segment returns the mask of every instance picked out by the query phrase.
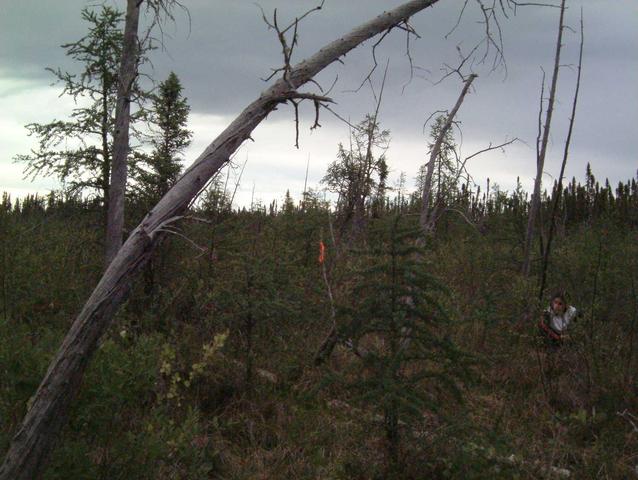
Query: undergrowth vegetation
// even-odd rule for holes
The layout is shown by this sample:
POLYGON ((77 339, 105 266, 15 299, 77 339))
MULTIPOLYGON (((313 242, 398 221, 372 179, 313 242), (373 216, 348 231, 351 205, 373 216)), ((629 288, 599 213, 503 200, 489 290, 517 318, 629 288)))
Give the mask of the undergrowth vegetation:
MULTIPOLYGON (((560 349, 540 342, 535 323, 547 299, 538 300, 538 279, 519 275, 526 204, 519 194, 496 193, 481 200, 461 199, 459 205, 473 224, 453 212, 446 213, 423 249, 410 238, 409 230, 417 226, 414 204, 389 202, 357 232, 341 239, 334 236, 341 218, 316 199, 278 208, 235 211, 199 206, 181 224, 181 236, 169 236, 134 285, 131 295, 94 356, 67 425, 52 456, 45 479, 354 478, 630 478, 638 464, 638 215, 636 182, 612 196, 569 185, 549 269, 549 290, 564 289, 581 314, 560 349), (315 367, 315 354, 334 326, 340 340, 326 362, 315 367), (325 244, 325 260, 319 264, 319 241, 325 244)), ((101 209, 81 202, 31 198, 16 207, 6 196, 0 214, 0 247, 2 251, 0 338, 0 452, 5 452, 50 361, 74 317, 99 278, 102 258, 101 209)))

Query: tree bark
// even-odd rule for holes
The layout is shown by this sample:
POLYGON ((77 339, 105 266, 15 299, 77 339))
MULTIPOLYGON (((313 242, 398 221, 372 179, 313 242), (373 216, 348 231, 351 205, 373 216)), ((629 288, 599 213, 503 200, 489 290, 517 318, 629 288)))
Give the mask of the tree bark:
POLYGON ((163 227, 179 219, 191 201, 243 142, 249 138, 252 131, 277 105, 294 97, 295 90, 310 80, 319 72, 366 40, 406 20, 415 13, 435 4, 439 0, 411 0, 396 8, 380 15, 327 45, 308 59, 294 66, 287 75, 262 93, 259 98, 246 107, 239 115, 207 148, 134 230, 107 268, 100 281, 70 329, 33 398, 32 404, 12 442, 4 462, 0 469, 0 480, 24 480, 36 478, 42 474, 48 455, 67 420, 70 404, 78 390, 85 370, 100 338, 109 326, 117 309, 127 295, 132 278, 147 261, 163 232, 163 227))
POLYGON ((552 243, 556 226, 558 207, 562 193, 563 185, 562 183, 569 151, 575 118, 581 77, 583 51, 584 37, 584 31, 582 15, 582 10, 581 15, 580 27, 581 37, 579 53, 579 61, 577 69, 577 77, 568 132, 564 149, 562 162, 556 189, 553 200, 552 209, 550 215, 550 222, 546 245, 543 254, 540 285, 539 289, 538 300, 541 301, 543 296, 546 285, 547 272, 551 248, 552 243))
POLYGON ((422 194, 422 203, 420 215, 420 225, 424 234, 429 234, 433 231, 435 219, 430 210, 430 200, 432 185, 432 179, 437 158, 439 155, 443 141, 447 132, 451 127, 455 116, 459 109, 472 83, 477 76, 476 74, 471 74, 465 81, 464 86, 455 105, 448 115, 445 123, 441 129, 430 154, 426 175, 424 182, 422 194))
POLYGON ((528 217, 528 221, 524 249, 523 263, 521 273, 525 276, 529 276, 530 270, 532 245, 535 232, 536 222, 536 218, 540 209, 540 200, 542 177, 551 124, 560 64, 560 52, 561 54, 564 15, 565 7, 565 0, 561 1, 558 35, 554 66, 544 126, 542 138, 537 156, 537 169, 528 217))
POLYGON ((127 178, 127 164, 129 149, 130 104, 133 85, 137 76, 137 71, 139 52, 138 32, 140 9, 143 0, 127 0, 127 6, 122 55, 118 79, 118 85, 114 139, 108 202, 105 257, 106 266, 112 261, 122 244, 122 238, 124 222, 125 194, 127 178))

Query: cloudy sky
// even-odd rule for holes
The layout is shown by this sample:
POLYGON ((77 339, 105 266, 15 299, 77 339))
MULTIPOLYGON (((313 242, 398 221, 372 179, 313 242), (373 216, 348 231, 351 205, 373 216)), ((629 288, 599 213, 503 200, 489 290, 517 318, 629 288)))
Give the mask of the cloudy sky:
MULTIPOLYGON (((550 183, 559 170, 575 84, 580 8, 584 8, 585 48, 581 92, 567 174, 581 179, 588 161, 597 177, 615 182, 635 176, 638 163, 633 145, 638 129, 638 3, 634 0, 568 0, 567 24, 574 29, 566 31, 551 142, 544 181, 550 183)), ((176 10, 175 21, 163 27, 164 50, 154 51, 152 76, 161 81, 172 69, 181 78, 191 108, 190 125, 195 138, 185 157, 188 165, 249 102, 268 86, 262 79, 283 63, 277 37, 263 22, 260 10, 252 0, 182 0, 190 15, 176 10)), ((492 69, 492 57, 469 66, 479 76, 460 110, 463 155, 518 137, 523 142, 469 161, 468 168, 477 183, 484 184, 488 176, 504 189, 512 189, 518 176, 528 190, 533 182, 538 108, 542 71, 551 72, 558 19, 557 8, 523 7, 499 16, 506 66, 492 69)), ((78 0, 0 0, 0 190, 18 195, 57 187, 55 179, 23 180, 22 165, 12 163, 15 155, 27 153, 33 144, 23 125, 65 118, 74 106, 71 100, 59 96, 60 90, 44 67, 76 70, 59 45, 79 39, 87 28, 80 18, 81 7, 97 3, 78 0)), ((415 16, 410 22, 421 37, 410 41, 410 54, 417 71, 411 82, 405 32, 393 30, 376 51, 380 67, 371 78, 378 90, 385 64, 390 63, 380 116, 383 127, 390 130, 392 138, 388 156, 393 181, 404 171, 410 184, 426 155, 428 136, 423 123, 433 112, 451 108, 463 84, 455 75, 438 84, 444 64, 455 65, 458 60, 457 47, 466 52, 483 39, 485 32, 477 2, 470 0, 458 27, 447 36, 457 22, 463 1, 440 0, 437 5, 415 16)), ((246 206, 253 195, 265 203, 282 198, 288 188, 295 199, 302 193, 306 166, 309 159, 308 186, 317 188, 328 164, 335 158, 338 143, 348 140, 348 126, 329 112, 322 112, 320 129, 310 132, 314 111, 311 105, 301 105, 300 148, 296 150, 293 109, 283 106, 254 131, 254 142, 243 145, 236 157, 237 164, 248 160, 236 202, 246 206)), ((326 0, 323 9, 303 20, 294 61, 301 60, 351 28, 403 2, 396 0, 326 0)), ((373 66, 371 42, 366 43, 317 77, 325 88, 338 79, 329 95, 338 103, 334 108, 342 117, 357 122, 374 109, 374 98, 369 87, 355 91, 373 66)), ((315 5, 318 0, 262 0, 258 3, 269 15, 276 8, 282 25, 315 5)), ((124 9, 124 0, 106 2, 124 9)))

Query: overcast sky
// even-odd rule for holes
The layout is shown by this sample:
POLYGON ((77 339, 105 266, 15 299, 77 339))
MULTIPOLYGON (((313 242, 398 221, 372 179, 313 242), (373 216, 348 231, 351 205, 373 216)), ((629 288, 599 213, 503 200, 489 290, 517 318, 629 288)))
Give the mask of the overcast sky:
MULTIPOLYGON (((612 184, 635 176, 638 163, 633 145, 638 130, 638 3, 634 0, 568 0, 567 24, 575 31, 566 30, 551 144, 546 165, 545 185, 558 173, 575 84, 580 8, 585 12, 585 46, 581 91, 567 174, 582 179, 588 161, 599 179, 609 178, 612 184)), ((260 79, 282 64, 281 49, 274 32, 266 27, 253 0, 182 0, 191 15, 175 11, 175 22, 164 26, 164 49, 152 53, 153 70, 149 72, 160 82, 172 69, 180 77, 191 108, 190 125, 195 137, 185 156, 188 165, 232 119, 268 85, 260 79)), ((525 7, 500 18, 506 67, 493 70, 491 60, 470 67, 478 76, 457 117, 462 123, 462 154, 468 155, 479 149, 517 137, 526 142, 471 160, 467 167, 477 183, 484 184, 487 177, 505 189, 512 189, 518 175, 526 188, 530 190, 535 170, 535 144, 542 69, 551 73, 559 10, 551 8, 525 7)), ((29 152, 33 142, 26 134, 24 124, 65 118, 73 107, 72 101, 62 96, 46 67, 76 70, 59 45, 79 39, 87 30, 79 15, 83 6, 97 3, 78 0, 0 0, 0 191, 9 191, 13 196, 57 187, 55 179, 23 180, 22 165, 13 164, 13 156, 29 152)), ((378 89, 386 60, 390 65, 380 116, 382 126, 390 130, 392 138, 388 156, 392 182, 404 171, 411 187, 419 165, 425 162, 428 136, 423 123, 433 112, 451 108, 463 84, 455 75, 436 85, 443 64, 457 63, 457 46, 466 52, 484 37, 478 2, 470 0, 459 26, 446 40, 445 36, 456 24, 463 1, 441 0, 432 8, 417 14, 410 22, 421 38, 411 40, 410 53, 418 74, 410 81, 410 66, 406 51, 406 32, 393 30, 376 51, 380 66, 371 78, 378 89)), ((294 149, 294 116, 291 108, 283 106, 258 127, 253 136, 255 142, 243 145, 236 157, 238 164, 248 159, 237 200, 242 206, 250 202, 251 194, 265 203, 283 197, 287 188, 297 200, 303 189, 306 162, 310 160, 308 185, 317 189, 327 166, 335 157, 338 143, 348 140, 348 126, 328 112, 321 112, 321 129, 309 131, 315 112, 310 104, 301 106, 300 149, 294 149)), ((399 4, 400 0, 326 0, 323 9, 306 18, 300 26, 300 42, 293 62, 299 61, 359 24, 399 4)), ((374 109, 374 98, 369 87, 353 93, 373 66, 371 42, 366 43, 317 77, 325 88, 338 79, 330 94, 340 115, 356 123, 374 109)), ((316 0, 261 0, 260 4, 268 15, 276 8, 282 25, 317 4, 316 0)), ((106 2, 124 9, 124 0, 106 2)))

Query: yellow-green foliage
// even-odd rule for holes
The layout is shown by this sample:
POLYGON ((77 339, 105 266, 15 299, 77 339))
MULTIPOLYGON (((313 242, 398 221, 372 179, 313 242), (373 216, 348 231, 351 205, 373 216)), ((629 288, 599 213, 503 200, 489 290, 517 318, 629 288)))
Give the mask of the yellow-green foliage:
POLYGON ((187 371, 182 372, 176 362, 176 350, 168 344, 163 345, 160 355, 160 377, 165 385, 158 397, 159 399, 170 403, 174 403, 177 407, 181 407, 185 391, 191 388, 192 384, 197 380, 207 375, 207 370, 212 369, 219 368, 220 352, 224 345, 228 336, 228 331, 215 335, 212 341, 203 345, 200 358, 193 363, 187 371))

